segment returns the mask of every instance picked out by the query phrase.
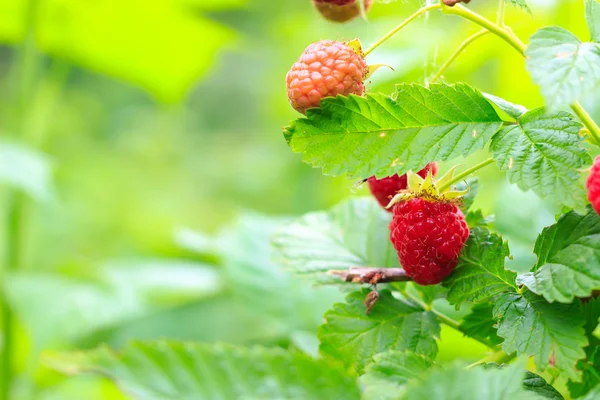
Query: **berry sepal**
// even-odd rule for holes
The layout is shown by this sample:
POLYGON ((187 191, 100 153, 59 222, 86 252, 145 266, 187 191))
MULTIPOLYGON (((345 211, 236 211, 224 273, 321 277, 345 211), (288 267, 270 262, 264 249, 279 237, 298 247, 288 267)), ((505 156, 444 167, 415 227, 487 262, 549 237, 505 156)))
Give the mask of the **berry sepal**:
POLYGON ((399 202, 406 201, 416 197, 419 197, 429 201, 437 202, 444 201, 452 201, 460 198, 468 194, 469 188, 462 190, 455 189, 452 184, 455 172, 458 166, 454 166, 443 176, 436 180, 430 171, 424 178, 410 171, 407 174, 408 188, 399 192, 389 203, 385 208, 389 209, 399 202))

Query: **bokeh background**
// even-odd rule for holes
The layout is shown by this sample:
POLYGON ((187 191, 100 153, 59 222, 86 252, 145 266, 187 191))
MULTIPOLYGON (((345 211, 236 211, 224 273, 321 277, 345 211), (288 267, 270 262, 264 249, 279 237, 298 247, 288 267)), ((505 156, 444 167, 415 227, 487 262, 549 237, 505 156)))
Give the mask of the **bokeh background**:
MULTIPOLYGON (((109 381, 93 377, 67 378, 43 366, 44 352, 91 347, 103 342, 117 347, 132 339, 171 338, 202 341, 293 346, 309 352, 316 352, 316 330, 323 312, 343 296, 336 288, 316 288, 297 280, 271 260, 269 238, 274 228, 296 215, 332 206, 344 198, 366 194, 365 189, 344 178, 325 177, 292 154, 282 137, 281 128, 299 115, 287 103, 284 83, 287 70, 309 43, 322 39, 360 39, 367 47, 423 4, 418 1, 376 0, 368 19, 337 26, 320 19, 308 0, 0 0, 0 187, 2 214, 2 290, 15 319, 12 329, 15 381, 11 399, 126 399, 109 381), (24 194, 15 229, 8 213, 16 192, 24 194), (13 254, 18 253, 18 265, 7 265, 13 254), (17 243, 10 240, 15 231, 19 234, 17 243)), ((369 91, 391 93, 396 82, 425 82, 467 36, 478 30, 470 23, 436 12, 414 23, 368 57, 369 64, 388 64, 370 79, 369 91)), ((481 190, 475 205, 496 218, 495 228, 511 242, 513 269, 527 269, 535 260, 532 250, 537 233, 553 221, 557 208, 509 185, 493 166, 481 172, 481 190)), ((522 56, 491 35, 473 44, 446 73, 447 82, 465 81, 485 91, 529 107, 542 106, 542 97, 525 71, 522 56)), ((529 0, 533 16, 508 6, 507 21, 524 40, 543 25, 561 25, 585 39, 589 37, 583 18, 583 0, 529 0)), ((453 332, 444 330, 440 362, 457 358, 478 359, 486 350, 453 332)), ((470 6, 493 18, 497 1, 475 0, 470 6)), ((600 121, 600 101, 588 98, 587 106, 600 121)), ((483 153, 460 163, 469 163, 485 157, 483 153)))

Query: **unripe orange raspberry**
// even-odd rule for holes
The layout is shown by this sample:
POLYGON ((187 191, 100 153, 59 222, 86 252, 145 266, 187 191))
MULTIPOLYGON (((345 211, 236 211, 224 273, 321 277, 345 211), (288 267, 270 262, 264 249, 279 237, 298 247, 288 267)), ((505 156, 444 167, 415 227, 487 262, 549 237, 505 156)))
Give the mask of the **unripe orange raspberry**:
POLYGON ((305 50, 298 61, 293 65, 286 78, 288 98, 294 109, 304 114, 308 108, 319 107, 321 99, 325 97, 354 94, 363 95, 365 89, 363 81, 368 70, 364 57, 347 44, 329 40, 325 40, 311 44, 305 50))

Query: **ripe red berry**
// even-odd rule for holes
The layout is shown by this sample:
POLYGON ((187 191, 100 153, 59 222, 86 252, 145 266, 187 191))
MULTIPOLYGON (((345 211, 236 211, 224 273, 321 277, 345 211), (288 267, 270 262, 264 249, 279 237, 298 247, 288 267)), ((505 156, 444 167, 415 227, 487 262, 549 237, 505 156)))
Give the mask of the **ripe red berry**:
POLYGON ((596 213, 600 214, 600 155, 594 161, 590 174, 587 180, 588 199, 596 213))
MULTIPOLYGON (((391 200, 399 191, 407 189, 407 175, 405 174, 400 176, 396 173, 395 175, 380 179, 373 177, 368 178, 368 184, 371 192, 382 207, 386 207, 390 202, 391 200)), ((431 169, 433 177, 437 174, 437 165, 435 162, 427 165, 425 168, 418 172, 418 175, 424 179, 431 169)), ((393 212, 392 208, 388 209, 388 211, 393 212)))
POLYGON ((469 230, 463 214, 456 204, 443 201, 430 201, 420 197, 415 197, 409 200, 399 202, 394 208, 392 220, 390 224, 391 241, 397 251, 401 263, 407 274, 417 283, 421 285, 430 285, 437 284, 452 273, 458 262, 458 258, 469 236, 469 230))
MULTIPOLYGON (((323 17, 334 22, 346 22, 351 20, 360 15, 359 3, 358 0, 313 0, 315 7, 323 17)), ((365 0, 363 4, 365 12, 368 12, 371 6, 372 0, 365 0)))
POLYGON ((361 96, 364 92, 364 85, 363 80, 367 71, 367 66, 363 55, 358 53, 346 44, 336 41, 325 40, 312 44, 305 49, 298 62, 293 65, 286 78, 288 98, 293 108, 304 114, 308 108, 319 107, 322 98, 331 96, 355 94, 361 96))

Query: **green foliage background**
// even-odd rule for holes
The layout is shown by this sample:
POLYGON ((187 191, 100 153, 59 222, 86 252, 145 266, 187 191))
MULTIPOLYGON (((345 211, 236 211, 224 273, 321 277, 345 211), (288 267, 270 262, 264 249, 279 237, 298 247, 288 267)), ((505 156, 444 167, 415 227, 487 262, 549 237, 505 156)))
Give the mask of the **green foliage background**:
MULTIPOLYGON (((371 44, 421 5, 418 1, 376 1, 367 22, 358 20, 346 25, 333 25, 320 19, 308 1, 236 0, 94 0, 0 0, 0 144, 37 147, 43 158, 19 167, 0 151, 0 195, 4 204, 10 187, 24 188, 29 200, 26 209, 23 272, 2 275, 3 290, 17 314, 18 361, 14 366, 18 374, 14 395, 18 399, 117 399, 122 396, 109 381, 90 377, 65 378, 42 365, 43 352, 95 346, 102 342, 119 347, 132 339, 171 338, 210 342, 274 345, 316 352, 316 332, 324 311, 343 296, 334 288, 315 289, 291 276, 271 258, 269 239, 273 231, 291 216, 331 207, 347 197, 366 193, 348 179, 323 177, 289 150, 280 129, 298 115, 288 105, 284 87, 285 73, 307 44, 323 38, 351 39, 358 36, 365 45, 371 44)), ((370 79, 369 91, 391 93, 399 82, 421 82, 443 63, 457 45, 477 28, 463 21, 435 13, 409 27, 369 57, 369 64, 386 63, 396 70, 381 69, 370 79)), ((535 263, 534 242, 542 228, 553 223, 557 208, 509 184, 495 166, 482 171, 476 206, 496 218, 495 228, 510 242, 513 258, 508 267, 523 271, 535 263)), ((465 81, 479 89, 533 109, 543 104, 543 97, 526 72, 523 57, 490 35, 469 48, 445 75, 450 82, 465 81)), ((523 39, 545 25, 559 25, 587 40, 590 33, 582 22, 583 1, 538 0, 529 2, 533 16, 509 6, 507 21, 523 39)), ((477 359, 486 351, 481 345, 442 328, 438 361, 443 364, 456 358, 477 359)), ((487 15, 493 15, 495 2, 475 0, 471 6, 487 15)), ((584 105, 600 120, 600 101, 592 95, 584 105)), ((0 231, 4 248, 6 230, 0 231)))

